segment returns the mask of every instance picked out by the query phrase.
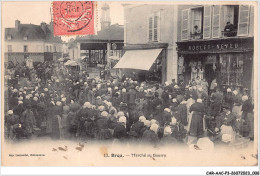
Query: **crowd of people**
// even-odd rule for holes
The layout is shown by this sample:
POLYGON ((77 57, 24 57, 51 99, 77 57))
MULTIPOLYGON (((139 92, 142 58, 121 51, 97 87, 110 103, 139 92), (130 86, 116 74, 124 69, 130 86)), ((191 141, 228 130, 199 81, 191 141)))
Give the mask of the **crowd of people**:
POLYGON ((66 73, 61 70, 53 71, 49 79, 41 79, 36 76, 34 81, 27 75, 16 72, 8 75, 5 106, 7 107, 5 114, 5 135, 6 139, 15 140, 19 140, 43 136, 48 136, 54 139, 66 139, 70 140, 77 139, 82 140, 121 141, 119 142, 129 141, 142 142, 154 144, 182 144, 193 143, 189 139, 208 137, 213 142, 218 141, 226 143, 232 143, 236 141, 237 136, 247 138, 253 140, 254 136, 254 122, 253 105, 247 89, 243 89, 239 87, 228 88, 224 91, 215 83, 214 90, 210 91, 202 85, 200 80, 191 81, 188 86, 181 83, 177 83, 173 79, 171 83, 166 82, 162 84, 158 83, 141 82, 125 77, 90 78, 87 73, 83 71, 78 74, 66 73))

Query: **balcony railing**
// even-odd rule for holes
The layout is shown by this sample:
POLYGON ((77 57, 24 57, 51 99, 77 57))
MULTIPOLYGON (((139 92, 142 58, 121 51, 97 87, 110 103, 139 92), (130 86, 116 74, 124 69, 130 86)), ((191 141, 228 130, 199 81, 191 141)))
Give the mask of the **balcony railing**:
POLYGON ((237 30, 233 30, 235 31, 222 31, 221 30, 222 38, 228 37, 232 37, 237 36, 237 30))
POLYGON ((203 38, 203 34, 201 33, 190 33, 191 40, 192 38, 194 40, 198 39, 202 39, 203 38))

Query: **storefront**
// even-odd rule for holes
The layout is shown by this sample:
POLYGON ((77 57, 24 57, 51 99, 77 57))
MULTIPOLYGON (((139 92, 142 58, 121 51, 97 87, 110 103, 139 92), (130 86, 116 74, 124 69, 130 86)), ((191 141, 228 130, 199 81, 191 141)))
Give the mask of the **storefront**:
POLYGON ((113 68, 117 69, 121 69, 122 73, 131 78, 135 80, 142 81, 146 81, 153 82, 162 83, 166 81, 166 73, 167 75, 166 62, 167 60, 166 55, 168 44, 164 43, 160 43, 162 44, 152 44, 146 45, 138 44, 130 46, 124 46, 125 52, 123 56, 119 61, 113 68))
POLYGON ((214 79, 215 79, 220 88, 226 89, 227 87, 234 88, 238 87, 242 88, 246 88, 250 91, 252 90, 253 80, 253 37, 248 37, 246 38, 234 38, 211 40, 193 41, 177 42, 178 48, 178 81, 183 80, 187 84, 191 81, 197 79, 205 80, 208 83, 209 87, 214 79))

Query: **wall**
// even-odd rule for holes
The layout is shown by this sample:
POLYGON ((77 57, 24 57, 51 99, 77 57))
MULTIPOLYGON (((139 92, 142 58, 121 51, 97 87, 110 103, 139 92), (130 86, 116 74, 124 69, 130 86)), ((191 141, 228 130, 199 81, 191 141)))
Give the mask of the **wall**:
POLYGON ((167 71, 166 80, 170 82, 172 78, 177 80, 177 59, 176 44, 177 38, 174 38, 174 33, 178 34, 177 33, 177 6, 169 5, 138 5, 133 6, 129 5, 130 6, 125 6, 125 36, 124 34, 125 39, 124 41, 126 45, 139 44, 149 44, 148 39, 148 20, 149 16, 153 13, 160 12, 160 33, 159 43, 168 43, 167 58, 167 71))
POLYGON ((12 45, 12 52, 24 52, 24 45, 27 45, 28 47, 28 52, 39 53, 44 52, 44 41, 7 41, 6 39, 5 44, 5 52, 8 52, 8 45, 12 45))

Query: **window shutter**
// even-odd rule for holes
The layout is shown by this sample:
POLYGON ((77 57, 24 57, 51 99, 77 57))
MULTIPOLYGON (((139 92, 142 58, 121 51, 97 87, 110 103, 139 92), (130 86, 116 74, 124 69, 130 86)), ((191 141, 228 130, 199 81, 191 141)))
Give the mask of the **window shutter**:
POLYGON ((154 17, 154 21, 153 28, 154 26, 153 37, 153 41, 159 41, 160 39, 160 12, 156 12, 158 13, 155 13, 154 17))
POLYGON ((205 6, 204 7, 204 17, 203 24, 204 22, 203 27, 203 38, 206 39, 211 37, 211 6, 207 6, 209 5, 205 6))
POLYGON ((152 41, 153 37, 153 17, 151 17, 153 16, 149 17, 148 24, 149 22, 148 26, 149 24, 148 38, 149 41, 152 41))
POLYGON ((189 11, 191 10, 187 9, 186 10, 182 10, 182 18, 181 33, 181 39, 184 40, 188 40, 189 34, 189 11))
POLYGON ((240 5, 239 8, 239 13, 238 28, 238 36, 243 36, 248 35, 249 19, 249 10, 250 6, 248 5, 240 5))
POLYGON ((219 5, 215 5, 214 7, 213 5, 213 12, 212 27, 212 37, 215 38, 219 38, 220 36, 220 7, 219 5))
POLYGON ((156 14, 154 17, 154 27, 153 25, 154 29, 153 41, 158 41, 158 17, 156 14))

